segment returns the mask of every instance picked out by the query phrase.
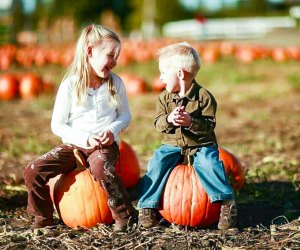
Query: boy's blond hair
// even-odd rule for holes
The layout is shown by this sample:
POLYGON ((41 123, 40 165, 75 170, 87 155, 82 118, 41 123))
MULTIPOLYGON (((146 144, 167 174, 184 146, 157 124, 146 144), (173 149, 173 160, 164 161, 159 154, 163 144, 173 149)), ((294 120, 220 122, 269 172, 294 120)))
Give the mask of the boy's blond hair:
POLYGON ((196 76, 196 75, 199 70, 201 66, 201 60, 199 55, 195 49, 188 43, 186 42, 181 42, 183 43, 178 43, 169 45, 158 50, 158 59, 159 61, 164 60, 166 60, 171 67, 174 67, 182 69, 196 76))
MULTIPOLYGON (((121 42, 117 34, 110 30, 100 25, 93 24, 84 28, 77 42, 75 52, 74 59, 72 63, 67 70, 66 74, 64 75, 63 80, 71 76, 74 77, 75 85, 75 91, 77 99, 77 103, 82 104, 86 101, 87 93, 88 84, 90 80, 90 66, 88 62, 87 56, 87 52, 88 46, 93 46, 102 42, 106 39, 115 41, 119 45, 119 49, 121 46, 121 42)), ((108 84, 108 88, 110 93, 110 104, 116 104, 118 98, 113 79, 111 73, 110 73, 107 80, 108 84)))

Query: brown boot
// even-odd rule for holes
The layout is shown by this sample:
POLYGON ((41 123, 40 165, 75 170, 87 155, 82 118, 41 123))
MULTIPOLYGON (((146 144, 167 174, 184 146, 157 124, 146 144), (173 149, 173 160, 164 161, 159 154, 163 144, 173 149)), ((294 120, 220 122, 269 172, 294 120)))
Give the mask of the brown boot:
POLYGON ((157 225, 157 216, 156 209, 148 208, 144 208, 139 211, 139 224, 145 228, 148 228, 153 227, 157 225))
POLYGON ((49 218, 41 216, 35 216, 35 220, 33 226, 32 224, 31 229, 35 229, 47 227, 51 227, 54 226, 54 221, 52 217, 49 218))
POLYGON ((105 174, 108 180, 101 182, 106 194, 108 199, 107 203, 112 213, 112 216, 115 221, 114 231, 125 231, 129 228, 135 223, 137 223, 138 213, 136 209, 133 206, 129 196, 121 180, 118 176, 114 174, 114 167, 113 169, 106 165, 106 170, 105 174))
POLYGON ((124 203, 116 207, 113 207, 109 206, 112 213, 112 215, 115 221, 114 230, 114 231, 123 232, 130 228, 136 223, 137 223, 138 214, 136 210, 135 210, 132 205, 131 208, 128 204, 127 207, 124 203))
POLYGON ((221 208, 221 212, 219 221, 218 225, 218 229, 222 230, 226 230, 235 227, 235 226, 237 222, 237 209, 235 205, 222 205, 221 208))

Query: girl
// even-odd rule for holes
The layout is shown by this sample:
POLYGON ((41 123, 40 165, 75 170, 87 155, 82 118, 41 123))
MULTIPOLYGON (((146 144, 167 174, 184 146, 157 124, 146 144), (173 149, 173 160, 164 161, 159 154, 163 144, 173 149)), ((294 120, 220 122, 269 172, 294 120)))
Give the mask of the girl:
POLYGON ((76 161, 73 150, 77 149, 88 163, 90 172, 105 190, 108 198, 108 205, 114 218, 116 231, 125 231, 129 225, 136 221, 137 214, 122 183, 116 174, 114 166, 119 155, 118 147, 119 139, 119 133, 128 126, 131 118, 125 87, 121 79, 110 71, 116 66, 121 47, 120 39, 115 33, 99 25, 90 25, 83 30, 77 43, 74 59, 58 90, 54 107, 51 124, 52 132, 62 138, 63 143, 44 155, 27 165, 24 174, 25 181, 28 191, 28 205, 26 210, 36 218, 32 228, 39 228, 53 225, 53 209, 47 184, 48 180, 59 174, 66 173, 76 168, 76 161))

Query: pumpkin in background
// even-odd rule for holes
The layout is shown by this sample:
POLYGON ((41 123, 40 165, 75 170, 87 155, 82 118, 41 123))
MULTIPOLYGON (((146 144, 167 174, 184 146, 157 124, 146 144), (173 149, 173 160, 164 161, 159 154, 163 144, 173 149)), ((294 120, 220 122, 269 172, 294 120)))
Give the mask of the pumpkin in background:
MULTIPOLYGON (((172 171, 167 181, 161 198, 160 209, 159 211, 163 217, 172 223, 191 227, 198 226, 203 227, 211 225, 215 223, 219 220, 220 210, 220 203, 210 203, 209 198, 198 177, 193 167, 186 165, 177 165, 172 171)), ((231 182, 232 187, 239 190, 243 185, 245 181, 245 174, 240 162, 233 154, 223 148, 219 148, 219 157, 223 162, 225 171, 231 182)))
POLYGON ((163 91, 164 89, 165 91, 166 84, 164 83, 163 82, 160 78, 159 76, 155 78, 153 84, 152 89, 154 92, 158 92, 159 93, 163 91))
POLYGON ((13 76, 15 75, 9 74, 2 74, 4 75, 0 75, 0 99, 3 100, 10 100, 16 97, 18 93, 18 83, 16 77, 13 76))
POLYGON ((253 47, 247 46, 241 46, 236 50, 235 55, 236 59, 240 62, 245 63, 251 63, 258 58, 257 57, 257 56, 253 47))
POLYGON ((161 199, 161 208, 159 211, 162 216, 171 223, 192 227, 199 226, 208 226, 217 222, 220 214, 220 203, 215 203, 211 204, 205 190, 200 182, 194 169, 192 166, 184 165, 177 165, 172 171, 166 183, 161 199))
POLYGON ((134 187, 139 181, 140 175, 140 166, 138 158, 133 148, 129 144, 124 141, 121 141, 119 146, 120 154, 119 160, 117 161, 116 166, 116 171, 120 177, 125 187, 125 188, 129 189, 134 187))
POLYGON ((127 94, 130 96, 135 96, 140 95, 146 93, 147 89, 147 85, 143 78, 134 74, 124 73, 120 73, 119 75, 122 79, 125 85, 127 94))
POLYGON ((88 170, 75 170, 69 173, 60 175, 49 180, 48 184, 50 189, 50 194, 60 217, 67 226, 71 228, 78 226, 89 228, 95 226, 99 223, 108 224, 112 223, 113 219, 109 208, 107 204, 107 199, 104 191, 97 181, 95 181, 88 170))
POLYGON ((42 84, 41 78, 36 74, 32 73, 26 73, 28 74, 21 75, 20 78, 19 86, 20 96, 25 99, 30 99, 35 97, 41 92, 43 87, 42 84))
POLYGON ((285 49, 285 48, 276 47, 272 49, 271 50, 270 55, 272 60, 276 62, 283 62, 287 60, 288 58, 288 54, 286 50, 285 49))
POLYGON ((219 147, 219 157, 223 162, 226 174, 228 177, 230 181, 231 186, 236 190, 240 190, 244 184, 245 182, 245 172, 239 160, 234 154, 223 148, 219 147))
POLYGON ((202 53, 201 55, 201 59, 206 63, 207 63, 211 64, 216 62, 218 61, 220 57, 220 53, 217 47, 213 46, 207 48, 205 48, 202 53))

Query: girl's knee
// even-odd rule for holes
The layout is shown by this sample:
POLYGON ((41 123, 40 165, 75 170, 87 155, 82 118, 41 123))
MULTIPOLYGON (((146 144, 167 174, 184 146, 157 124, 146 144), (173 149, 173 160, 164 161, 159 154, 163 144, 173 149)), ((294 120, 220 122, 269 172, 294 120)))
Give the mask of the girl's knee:
POLYGON ((24 173, 24 176, 25 184, 28 185, 35 183, 36 183, 37 178, 40 176, 40 172, 38 167, 37 166, 35 161, 31 162, 25 167, 24 173))

